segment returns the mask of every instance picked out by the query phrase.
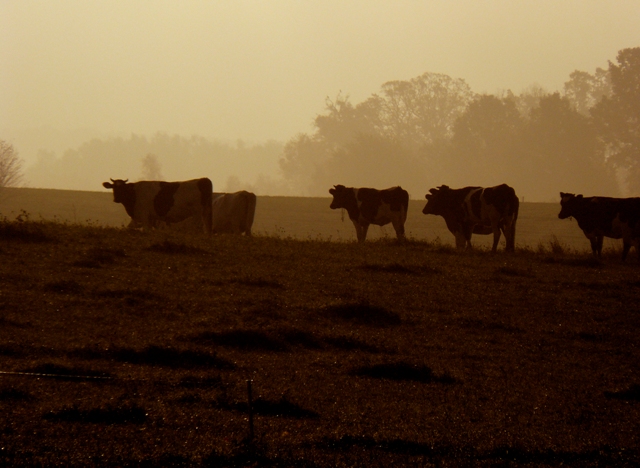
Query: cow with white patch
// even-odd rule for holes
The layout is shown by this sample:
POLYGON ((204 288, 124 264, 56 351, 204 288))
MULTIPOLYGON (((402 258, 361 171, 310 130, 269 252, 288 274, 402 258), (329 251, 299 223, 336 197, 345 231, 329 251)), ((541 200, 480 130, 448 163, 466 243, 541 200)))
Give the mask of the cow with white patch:
POLYGON ((251 230, 254 219, 257 198, 255 194, 247 191, 239 191, 234 193, 214 193, 212 205, 212 229, 213 233, 223 233, 244 234, 251 237, 251 230))
POLYGON ((113 190, 114 202, 123 204, 127 213, 131 218, 130 228, 140 226, 144 229, 149 229, 157 226, 161 223, 171 224, 180 222, 194 216, 201 218, 204 229, 207 234, 212 234, 212 181, 206 178, 192 180, 177 182, 151 181, 141 181, 133 183, 120 179, 102 183, 104 187, 113 190))
POLYGON ((381 226, 392 223, 399 242, 405 239, 404 225, 406 220, 409 200, 408 192, 399 186, 382 190, 367 188, 355 188, 336 185, 328 191, 334 197, 329 208, 334 209, 342 208, 346 210, 349 217, 355 226, 358 242, 365 242, 369 225, 373 224, 381 226))
POLYGON ((430 189, 430 193, 425 196, 427 203, 423 210, 424 214, 438 215, 443 217, 450 232, 455 236, 457 249, 472 248, 471 241, 472 234, 494 234, 492 252, 496 252, 501 233, 505 235, 506 245, 506 251, 514 251, 516 224, 519 208, 519 201, 513 188, 505 184, 492 187, 466 187, 458 189, 452 189, 445 185, 430 189))
POLYGON ((637 251, 640 243, 640 198, 619 198, 595 196, 588 197, 578 194, 560 192, 560 198, 561 210, 558 216, 561 220, 571 217, 577 219, 578 225, 590 242, 593 254, 597 258, 601 257, 603 242, 604 237, 623 240, 622 261, 626 259, 631 246, 635 246, 637 251))

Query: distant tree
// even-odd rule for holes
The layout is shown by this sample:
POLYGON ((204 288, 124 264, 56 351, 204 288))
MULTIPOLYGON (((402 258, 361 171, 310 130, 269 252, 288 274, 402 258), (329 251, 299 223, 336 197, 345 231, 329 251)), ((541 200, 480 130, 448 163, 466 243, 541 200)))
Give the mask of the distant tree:
POLYGON ((23 174, 22 170, 23 162, 16 151, 13 146, 4 140, 0 140, 0 188, 11 187, 16 187, 21 185, 23 178, 23 174))
POLYGON ((541 99, 549 94, 544 88, 537 84, 532 84, 521 92, 518 96, 513 96, 517 108, 522 116, 528 119, 530 116, 532 110, 538 106, 541 99))
POLYGON ((522 167, 520 143, 524 122, 512 98, 501 99, 492 95, 482 95, 469 105, 466 111, 455 123, 449 151, 447 155, 448 160, 444 164, 462 185, 477 184, 481 185, 496 184, 504 182, 513 183, 513 178, 517 177, 522 167))
POLYGON ((620 50, 617 56, 617 64, 609 62, 609 72, 611 81, 612 91, 611 96, 605 96, 590 110, 598 134, 606 146, 607 153, 613 166, 626 171, 628 187, 635 195, 640 194, 640 47, 620 50))
POLYGON ((610 76, 608 71, 598 67, 593 75, 586 72, 577 70, 571 73, 569 81, 564 83, 564 95, 571 103, 578 112, 589 117, 589 111, 593 107, 605 96, 610 96, 612 91, 610 76))
POLYGON ((456 119, 464 112, 468 104, 474 98, 474 94, 463 79, 454 79, 444 74, 430 73, 426 73, 407 81, 390 81, 383 84, 381 96, 373 96, 378 102, 377 106, 381 113, 379 120, 383 125, 381 131, 384 135, 400 140, 406 145, 412 147, 419 147, 451 136, 456 119))
POLYGON ((147 154, 142 160, 142 180, 147 180, 151 181, 156 180, 164 180, 161 172, 161 165, 158 158, 155 154, 147 154))

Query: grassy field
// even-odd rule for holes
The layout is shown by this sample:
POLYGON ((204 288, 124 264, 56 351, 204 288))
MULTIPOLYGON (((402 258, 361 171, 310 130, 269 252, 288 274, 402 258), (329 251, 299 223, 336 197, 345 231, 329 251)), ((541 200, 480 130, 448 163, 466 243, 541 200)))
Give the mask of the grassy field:
MULTIPOLYGON (((119 227, 128 225, 130 220, 122 205, 113 203, 112 191, 89 192, 40 189, 16 189, 6 188, 0 195, 0 214, 12 220, 23 211, 27 212, 33 220, 55 220, 77 224, 89 224, 119 227)), ((356 240, 355 230, 347 215, 340 210, 329 210, 331 198, 262 197, 258 197, 253 233, 269 236, 288 237, 305 240, 356 240)), ((559 242, 568 248, 583 251, 590 250, 589 243, 574 220, 559 220, 557 216, 560 208, 558 204, 542 203, 521 203, 516 240, 518 246, 536 248, 541 244, 547 245, 551 242, 559 242)), ((422 215, 425 201, 411 199, 406 227, 407 234, 410 238, 432 242, 436 240, 448 245, 454 245, 454 240, 441 217, 422 215)), ((367 239, 395 238, 395 233, 391 225, 381 227, 371 225, 367 239)), ((472 244, 483 247, 491 246, 492 236, 474 236, 472 244)), ((605 239, 605 250, 621 249, 621 241, 605 239)), ((504 248, 504 238, 500 243, 504 248)))
MULTIPOLYGON (((363 466, 638 466, 640 462, 640 268, 633 258, 624 265, 611 248, 600 262, 565 241, 532 240, 512 254, 491 254, 483 246, 472 252, 457 252, 446 242, 417 236, 403 245, 386 238, 363 244, 327 241, 330 234, 293 230, 314 221, 309 206, 328 206, 328 199, 258 199, 262 235, 253 237, 196 235, 170 231, 143 232, 112 227, 128 221, 107 221, 105 212, 124 210, 101 192, 91 204, 101 218, 85 217, 82 201, 88 192, 66 194, 77 224, 43 221, 53 215, 62 220, 59 193, 50 195, 51 211, 30 211, 30 221, 1 220, 0 226, 0 466, 289 466, 312 467, 363 466), (254 436, 250 441, 247 381, 252 380, 254 436), (280 200, 283 208, 266 217, 267 207, 280 200)), ((341 226, 340 214, 327 209, 327 222, 341 226)), ((550 205, 524 204, 523 210, 536 207, 553 213, 550 205)))

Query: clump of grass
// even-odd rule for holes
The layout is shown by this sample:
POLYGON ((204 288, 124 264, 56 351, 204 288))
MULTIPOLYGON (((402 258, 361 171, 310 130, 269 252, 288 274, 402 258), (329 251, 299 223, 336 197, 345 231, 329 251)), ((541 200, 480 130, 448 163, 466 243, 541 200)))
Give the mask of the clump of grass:
POLYGON ((362 300, 357 302, 345 303, 323 307, 322 314, 331 318, 335 318, 360 324, 372 326, 391 326, 400 325, 401 319, 399 315, 382 307, 371 305, 368 301, 362 300))
POLYGON ((95 378, 109 379, 113 377, 110 374, 103 372, 77 366, 69 367, 68 366, 51 363, 45 363, 23 370, 27 373, 41 374, 50 377, 62 379, 95 378))
MULTIPOLYGON (((252 409, 255 414, 265 416, 282 417, 300 419, 317 419, 320 415, 316 412, 312 410, 306 409, 290 400, 285 394, 280 399, 274 401, 262 398, 259 398, 253 401, 252 409)), ((244 413, 248 413, 249 407, 247 402, 231 402, 221 399, 216 402, 217 408, 236 411, 244 413)))
POLYGON ((14 221, 10 221, 6 217, 0 218, 0 239, 31 243, 45 243, 58 240, 46 231, 44 222, 36 222, 29 220, 29 216, 26 212, 22 212, 14 221))

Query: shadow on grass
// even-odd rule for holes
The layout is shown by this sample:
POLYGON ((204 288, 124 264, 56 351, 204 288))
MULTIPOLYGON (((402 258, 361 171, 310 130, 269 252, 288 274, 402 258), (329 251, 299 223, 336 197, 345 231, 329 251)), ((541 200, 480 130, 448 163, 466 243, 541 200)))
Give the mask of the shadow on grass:
POLYGON ((429 367, 422 365, 415 365, 404 362, 395 362, 397 363, 380 364, 369 366, 363 366, 352 369, 349 374, 356 376, 399 381, 411 381, 423 383, 431 383, 454 384, 459 382, 447 373, 437 377, 429 367))
POLYGON ((61 380, 95 379, 97 380, 113 378, 111 374, 77 366, 70 367, 51 363, 46 363, 28 368, 22 371, 26 373, 40 374, 44 376, 61 380))
POLYGON ((406 266, 398 263, 380 264, 372 264, 366 263, 357 268, 368 271, 396 274, 418 275, 433 274, 442 274, 441 270, 437 268, 428 266, 406 266))
POLYGON ((231 347, 245 351, 266 352, 280 352, 289 351, 295 347, 314 350, 329 348, 351 351, 361 351, 373 353, 381 352, 380 348, 354 338, 345 336, 320 336, 301 330, 293 328, 261 331, 257 330, 236 329, 223 332, 205 332, 186 338, 186 340, 198 345, 231 347))
POLYGON ((359 324, 373 326, 383 327, 400 325, 401 319, 399 315, 382 307, 370 305, 367 301, 361 301, 357 302, 347 303, 327 306, 321 309, 321 314, 333 319, 338 319, 359 324))
POLYGON ((217 354, 190 350, 181 350, 170 347, 150 346, 141 350, 119 347, 100 350, 87 348, 76 350, 70 353, 72 356, 84 359, 90 359, 109 360, 138 365, 158 366, 181 369, 187 369, 201 367, 230 370, 236 368, 233 363, 225 359, 218 357, 217 354))
MULTIPOLYGON (((291 402, 287 397, 283 396, 280 400, 274 401, 259 398, 254 401, 252 406, 254 414, 264 416, 281 417, 297 419, 316 419, 320 417, 317 412, 304 408, 295 403, 291 402)), ((248 414, 249 407, 247 402, 232 402, 224 401, 216 401, 215 406, 220 409, 230 410, 248 414)))
POLYGON ((65 409, 55 412, 48 412, 43 415, 43 419, 51 421, 90 423, 111 425, 116 424, 143 424, 147 418, 147 414, 145 410, 137 405, 132 406, 116 407, 96 408, 85 410, 74 407, 65 409))
POLYGON ((166 240, 161 243, 156 243, 149 246, 146 250, 154 252, 175 255, 194 255, 211 254, 208 251, 195 247, 187 245, 183 243, 176 243, 169 240, 166 240))
POLYGON ((99 268, 105 265, 109 265, 114 263, 116 257, 126 257, 124 250, 119 249, 93 248, 84 253, 82 258, 73 262, 73 266, 84 268, 99 268))
POLYGON ((625 454, 618 449, 606 446, 587 451, 577 452, 549 450, 530 450, 520 447, 502 446, 486 451, 480 451, 473 447, 467 446, 458 446, 439 443, 434 444, 413 442, 400 439, 386 440, 376 440, 368 436, 354 436, 346 435, 339 438, 325 438, 316 444, 320 448, 335 451, 345 452, 357 449, 371 451, 378 450, 384 452, 408 456, 423 456, 433 460, 462 462, 462 466, 471 466, 475 463, 500 463, 509 463, 552 466, 558 465, 581 466, 626 466, 624 462, 629 453, 625 454))
POLYGON ((26 392, 12 388, 4 388, 0 390, 0 402, 8 402, 31 401, 34 399, 32 395, 26 392))
POLYGON ((624 401, 640 401, 640 385, 631 385, 628 389, 614 392, 605 391, 604 394, 606 398, 612 399, 616 399, 624 401))

